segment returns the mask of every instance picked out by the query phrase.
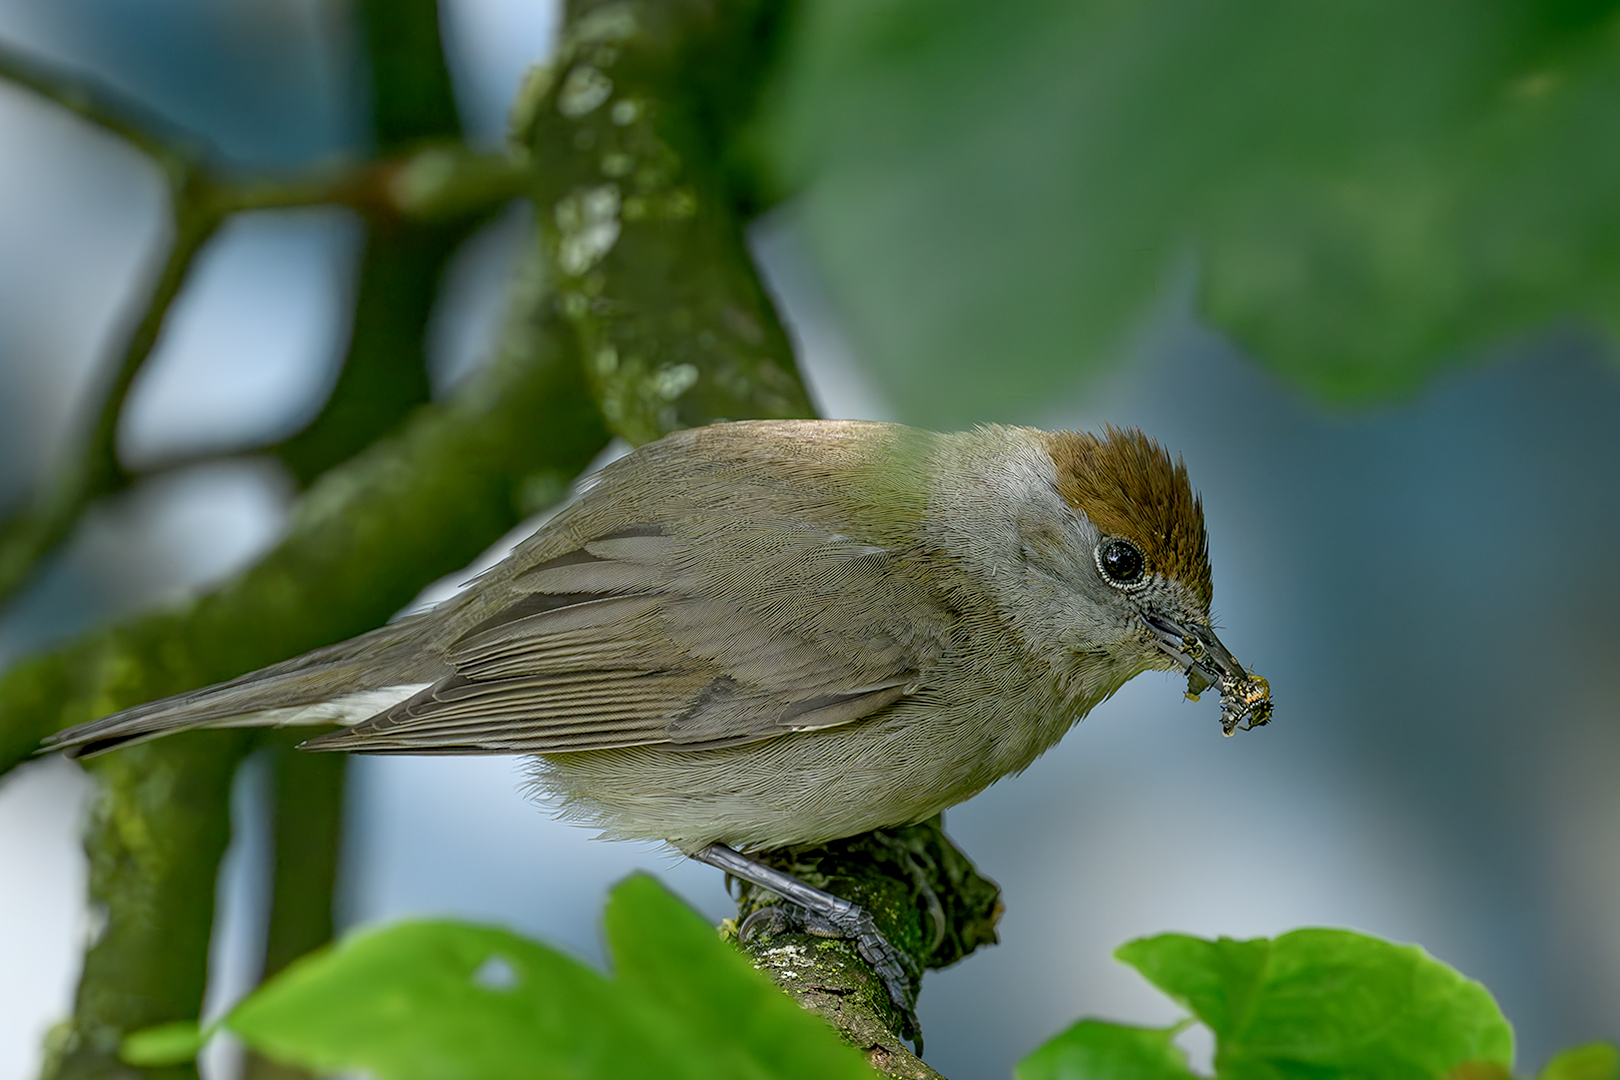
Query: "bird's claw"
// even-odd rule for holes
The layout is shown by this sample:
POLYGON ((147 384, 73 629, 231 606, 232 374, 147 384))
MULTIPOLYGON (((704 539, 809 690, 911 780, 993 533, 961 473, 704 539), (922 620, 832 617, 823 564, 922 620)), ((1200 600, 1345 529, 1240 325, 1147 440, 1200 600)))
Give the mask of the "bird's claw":
POLYGON ((791 902, 763 907, 750 914, 739 929, 739 937, 745 941, 755 933, 797 930, 816 936, 850 940, 884 985, 901 1021, 901 1036, 914 1044, 919 1057, 922 1052, 921 1026, 915 1011, 915 992, 920 974, 911 958, 889 942, 869 913, 858 905, 843 900, 840 909, 830 914, 818 913, 791 902))

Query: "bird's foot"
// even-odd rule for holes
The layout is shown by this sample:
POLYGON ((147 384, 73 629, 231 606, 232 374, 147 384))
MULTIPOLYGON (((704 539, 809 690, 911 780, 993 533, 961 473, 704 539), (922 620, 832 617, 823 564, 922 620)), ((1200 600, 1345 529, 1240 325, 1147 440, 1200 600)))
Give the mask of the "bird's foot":
POLYGON ((915 994, 922 974, 914 960, 889 942, 865 907, 814 887, 786 873, 720 845, 714 845, 700 853, 697 858, 782 897, 790 903, 762 907, 750 914, 739 928, 739 939, 744 942, 756 934, 801 930, 812 935, 850 940, 883 984, 901 1020, 901 1036, 914 1044, 919 1057, 922 1051, 921 1029, 915 1010, 915 994))
POLYGON ((803 907, 795 903, 773 904, 757 909, 744 920, 738 931, 739 940, 744 943, 757 934, 802 932, 816 936, 849 940, 855 944, 857 951, 882 982, 902 1021, 902 1037, 913 1043, 921 1055, 921 1025, 916 1015, 913 989, 917 984, 919 973, 913 960, 890 943, 864 908, 835 897, 844 908, 837 914, 829 915, 803 907))

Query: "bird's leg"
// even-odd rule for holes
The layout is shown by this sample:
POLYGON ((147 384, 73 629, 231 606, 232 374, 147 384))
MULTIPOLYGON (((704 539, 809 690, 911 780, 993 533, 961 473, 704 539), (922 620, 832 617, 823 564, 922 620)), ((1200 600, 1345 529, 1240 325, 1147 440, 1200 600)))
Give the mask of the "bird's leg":
POLYGON ((911 959, 888 941, 869 913, 859 905, 808 884, 791 875, 738 852, 723 844, 712 844, 692 857, 723 870, 732 876, 779 895, 805 911, 804 927, 810 933, 849 939, 882 980, 905 1025, 904 1036, 920 1046, 920 1025, 916 1017, 914 990, 920 973, 911 959))

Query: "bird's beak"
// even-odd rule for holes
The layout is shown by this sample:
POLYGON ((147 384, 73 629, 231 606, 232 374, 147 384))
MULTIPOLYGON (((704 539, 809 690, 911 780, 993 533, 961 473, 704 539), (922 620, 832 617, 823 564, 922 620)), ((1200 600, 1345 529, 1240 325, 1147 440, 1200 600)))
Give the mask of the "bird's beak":
POLYGON ((1154 615, 1146 621, 1158 647, 1182 666, 1188 677, 1188 696, 1195 699, 1200 692, 1212 685, 1219 687, 1222 701, 1222 723, 1224 734, 1230 735, 1241 726, 1245 730, 1268 723, 1272 713, 1269 685, 1265 679, 1246 670, 1219 640, 1208 625, 1179 622, 1154 615))

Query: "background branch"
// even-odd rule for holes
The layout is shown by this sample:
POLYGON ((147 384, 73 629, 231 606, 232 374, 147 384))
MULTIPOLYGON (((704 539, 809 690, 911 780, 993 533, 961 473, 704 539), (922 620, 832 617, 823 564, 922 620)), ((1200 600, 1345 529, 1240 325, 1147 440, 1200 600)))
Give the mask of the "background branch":
MULTIPOLYGON (((307 754, 294 749, 302 735, 271 734, 263 751, 271 775, 272 881, 261 981, 277 974, 295 959, 331 941, 334 930, 333 903, 343 839, 343 809, 349 760, 343 755, 307 754)), ((309 1074, 250 1052, 243 1063, 242 1080, 295 1080, 309 1074)))
POLYGON ((717 138, 754 104, 773 53, 782 4, 753 0, 716 4, 695 0, 644 2, 576 0, 568 5, 562 40, 547 79, 533 80, 514 112, 514 130, 544 166, 534 191, 542 239, 557 284, 560 309, 575 331, 591 385, 611 430, 635 445, 676 429, 726 419, 809 416, 814 413, 793 364, 791 346, 744 244, 744 223, 717 138))
POLYGON ((85 121, 127 142, 163 165, 197 159, 203 151, 204 141, 193 135, 181 134, 171 122, 137 100, 111 88, 86 75, 68 75, 8 44, 0 43, 0 80, 25 89, 54 103, 85 121))
POLYGON ((117 427, 133 380, 151 353, 173 303, 183 285, 194 258, 220 223, 201 194, 202 182, 188 168, 174 197, 174 238, 143 309, 110 376, 95 414, 86 426, 81 447, 24 508, 0 524, 0 602, 16 592, 43 559, 63 541, 91 501, 122 487, 129 478, 118 462, 116 444, 117 427))
MULTIPOLYGON (((77 990, 74 1017, 56 1029, 49 1040, 45 1076, 68 1080, 134 1075, 116 1056, 125 1033, 199 1012, 205 987, 208 953, 215 906, 215 872, 229 839, 229 792, 238 761, 252 739, 247 732, 182 735, 172 743, 138 746, 135 753, 110 755, 91 765, 98 786, 86 838, 90 867, 89 895, 94 929, 77 990)), ((160 1080, 195 1080, 194 1064, 149 1071, 160 1080)))
MULTIPOLYGON (((532 170, 526 158, 473 150, 454 140, 460 133, 450 100, 416 118, 391 111, 377 122, 393 134, 382 143, 392 157, 285 178, 225 178, 204 167, 199 144, 162 134, 167 124, 137 103, 87 80, 62 76, 10 47, 0 46, 0 78, 37 93, 132 144, 163 170, 169 189, 174 234, 148 297, 84 427, 79 446, 28 502, 0 523, 0 603, 16 592, 63 541, 93 500, 124 488, 133 478, 118 461, 116 439, 119 420, 135 377, 150 355, 196 256, 228 216, 239 212, 330 204, 354 209, 373 225, 361 271, 360 297, 344 371, 322 414, 304 431, 274 448, 302 487, 333 464, 347 458, 428 398, 421 339, 442 268, 459 242, 495 209, 532 186, 532 170)), ((406 93, 420 100, 425 62, 376 64, 375 73, 411 83, 406 93)), ((405 43, 431 48, 441 69, 436 22, 430 35, 405 35, 405 43)), ((373 100, 391 103, 394 90, 379 82, 373 100)), ((424 81, 448 91, 448 76, 424 81)))

